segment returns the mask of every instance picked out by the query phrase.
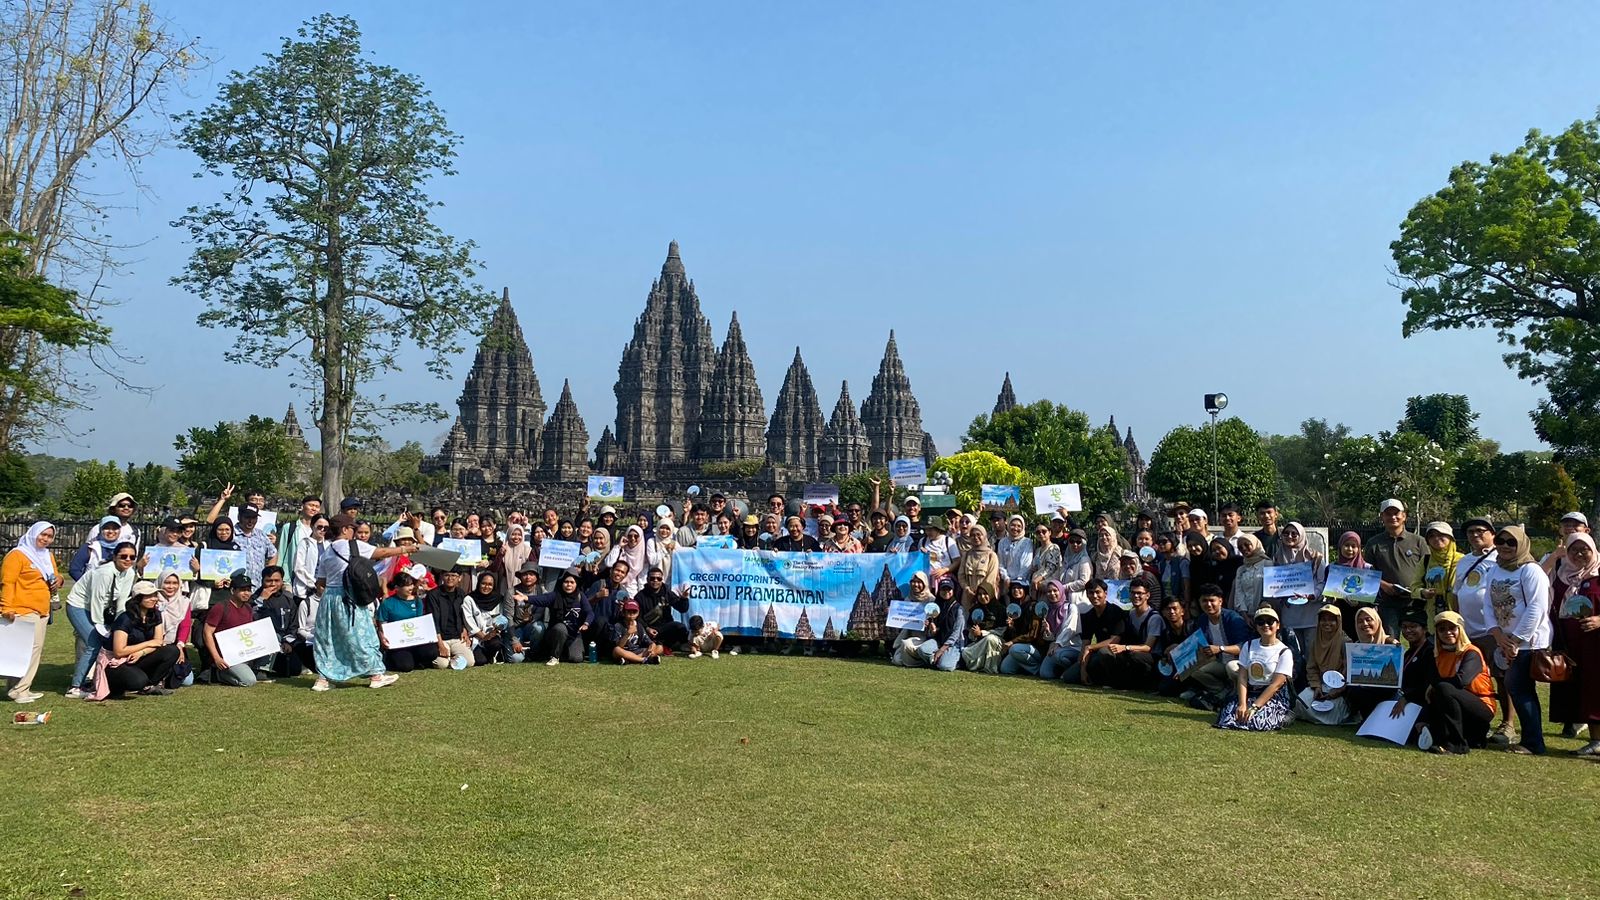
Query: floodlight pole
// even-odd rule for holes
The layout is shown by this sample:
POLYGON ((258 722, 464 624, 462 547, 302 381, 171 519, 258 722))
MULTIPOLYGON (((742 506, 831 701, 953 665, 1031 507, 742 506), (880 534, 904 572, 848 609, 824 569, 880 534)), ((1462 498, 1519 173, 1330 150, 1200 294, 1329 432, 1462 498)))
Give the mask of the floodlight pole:
POLYGON ((1213 409, 1210 413, 1211 417, 1211 430, 1213 457, 1213 496, 1212 515, 1221 515, 1215 511, 1220 509, 1220 500, 1218 466, 1218 450, 1217 423, 1220 410, 1213 409))

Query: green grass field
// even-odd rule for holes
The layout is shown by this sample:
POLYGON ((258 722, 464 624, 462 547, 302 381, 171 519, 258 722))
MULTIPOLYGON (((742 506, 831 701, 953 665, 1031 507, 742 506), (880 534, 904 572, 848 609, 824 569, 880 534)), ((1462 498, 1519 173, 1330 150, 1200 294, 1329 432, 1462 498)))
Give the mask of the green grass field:
POLYGON ((70 672, 71 629, 53 625, 38 688, 56 694, 28 708, 57 712, 47 727, 0 729, 0 753, 9 763, 1 828, 0 897, 367 898, 810 896, 928 898, 1034 896, 1160 897, 1577 896, 1596 894, 1595 834, 1600 834, 1600 766, 1560 755, 1577 743, 1553 739, 1554 755, 1540 760, 1487 752, 1447 759, 1355 739, 1353 730, 1297 725, 1276 736, 1219 732, 1206 715, 1163 700, 1005 678, 900 670, 878 662, 743 655, 718 661, 674 659, 657 668, 528 665, 410 674, 383 691, 353 686, 319 696, 300 678, 245 690, 207 687, 98 705, 59 699, 70 672))

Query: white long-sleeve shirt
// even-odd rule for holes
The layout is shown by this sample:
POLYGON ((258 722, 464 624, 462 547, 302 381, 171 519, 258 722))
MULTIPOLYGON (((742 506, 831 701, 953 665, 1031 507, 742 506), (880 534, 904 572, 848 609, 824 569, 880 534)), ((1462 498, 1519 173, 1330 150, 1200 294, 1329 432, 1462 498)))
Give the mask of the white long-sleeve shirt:
POLYGON ((1511 572, 1495 564, 1488 575, 1487 606, 1486 615, 1502 632, 1517 639, 1520 649, 1529 650, 1546 649, 1551 645, 1552 630, 1549 618, 1550 586, 1549 578, 1537 563, 1528 563, 1511 572))
POLYGON ((1456 597, 1469 637, 1478 638, 1488 634, 1496 625, 1488 599, 1489 571, 1498 567, 1493 558, 1496 551, 1491 548, 1480 554, 1469 554, 1457 562, 1452 590, 1456 597))
POLYGON ((1000 539, 996 552, 1000 560, 1002 573, 1007 581, 1020 581, 1027 583, 1034 556, 1032 540, 1025 536, 1014 540, 1008 535, 1000 539))

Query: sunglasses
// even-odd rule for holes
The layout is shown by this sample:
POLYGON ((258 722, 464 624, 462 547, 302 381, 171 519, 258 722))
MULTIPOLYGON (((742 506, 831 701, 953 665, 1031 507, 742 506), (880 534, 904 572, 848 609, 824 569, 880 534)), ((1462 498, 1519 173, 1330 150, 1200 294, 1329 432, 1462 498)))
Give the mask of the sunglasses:
POLYGON ((1497 537, 1492 544, 1497 547, 1515 547, 1517 542, 1514 539, 1497 537))
POLYGON ((124 554, 117 554, 114 559, 123 560, 133 560, 136 558, 134 555, 124 554))
POLYGON ((126 501, 122 501, 116 504, 117 508, 131 508, 135 505, 133 503, 126 501))
POLYGON ((1274 626, 1278 624, 1277 620, 1268 618, 1260 618, 1255 620, 1256 627, 1261 627, 1274 626))

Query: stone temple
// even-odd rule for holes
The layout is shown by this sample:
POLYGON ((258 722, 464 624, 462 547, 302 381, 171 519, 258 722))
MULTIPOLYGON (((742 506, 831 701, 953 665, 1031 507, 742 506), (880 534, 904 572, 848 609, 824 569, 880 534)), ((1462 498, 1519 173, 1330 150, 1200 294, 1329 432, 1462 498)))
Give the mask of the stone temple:
POLYGON ((769 418, 736 312, 719 348, 674 240, 621 355, 615 387, 615 423, 605 427, 589 455, 589 433, 567 386, 548 420, 533 359, 506 291, 482 339, 458 400, 458 414, 439 453, 425 462, 429 471, 447 471, 459 486, 520 484, 581 486, 587 473, 626 476, 632 485, 682 486, 693 482, 738 484, 749 491, 787 491, 822 478, 856 474, 899 458, 937 458, 891 331, 870 391, 858 410, 844 384, 830 419, 824 419, 815 387, 797 347, 769 418))

